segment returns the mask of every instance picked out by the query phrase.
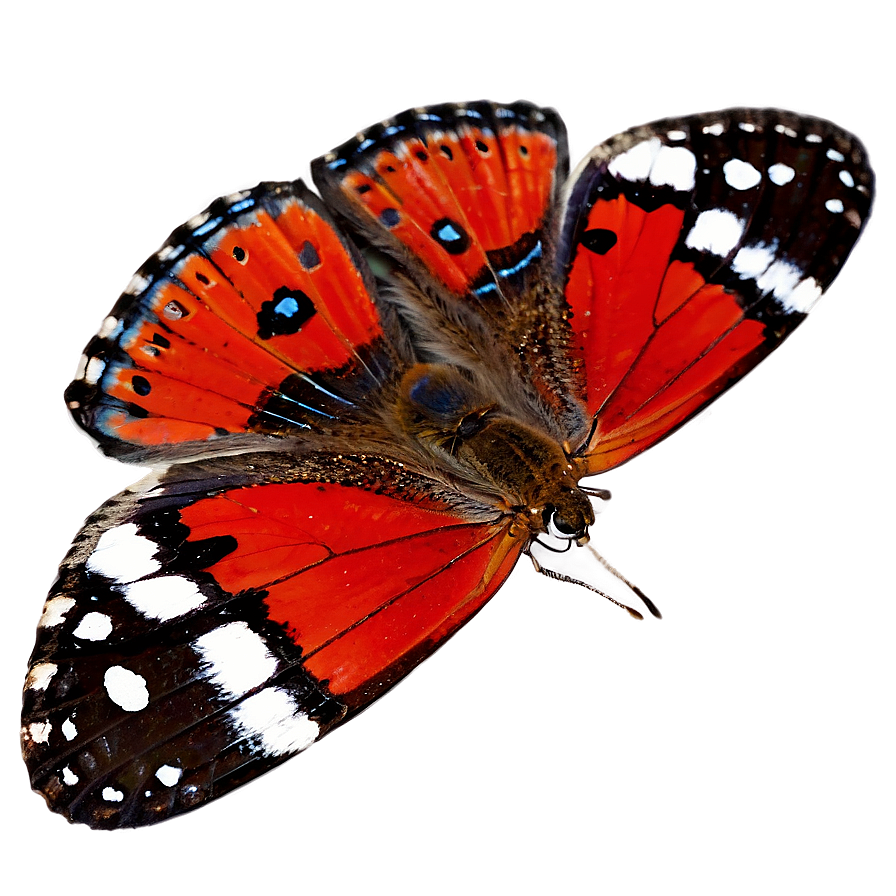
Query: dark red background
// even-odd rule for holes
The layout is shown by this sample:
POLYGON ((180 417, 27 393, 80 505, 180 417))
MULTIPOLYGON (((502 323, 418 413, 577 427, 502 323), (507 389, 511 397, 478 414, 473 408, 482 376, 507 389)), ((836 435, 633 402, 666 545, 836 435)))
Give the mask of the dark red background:
MULTIPOLYGON (((892 540, 893 124, 879 91, 892 78, 888 31, 868 0, 805 8, 764 1, 726 7, 706 4, 409 3, 159 3, 19 5, 6 18, 3 215, 4 605, 0 757, 9 877, 76 896, 101 890, 393 894, 492 893, 718 894, 883 892, 892 887, 894 617, 892 540), (877 211, 841 278, 788 345, 682 432, 599 482, 615 495, 593 530, 594 543, 658 602, 666 618, 640 624, 584 590, 549 582, 521 564, 504 589, 472 624, 377 706, 309 752, 217 804, 155 829, 109 835, 66 825, 30 793, 15 739, 20 686, 43 597, 82 517, 139 474, 98 455, 68 421, 61 397, 84 345, 141 262, 179 224, 215 197, 260 181, 306 176, 308 162, 363 127, 412 105, 464 99, 520 99, 557 106, 569 128, 573 164, 603 137, 653 118, 742 104, 779 105, 832 118, 864 138, 881 182, 877 211)), ((576 574, 591 574, 582 551, 576 574)))

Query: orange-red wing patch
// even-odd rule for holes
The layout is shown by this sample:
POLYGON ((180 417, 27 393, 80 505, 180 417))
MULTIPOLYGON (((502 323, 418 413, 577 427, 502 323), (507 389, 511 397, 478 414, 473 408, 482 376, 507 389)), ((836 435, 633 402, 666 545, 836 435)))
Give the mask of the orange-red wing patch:
POLYGON ((158 446, 177 451, 180 443, 255 431, 277 433, 326 427, 341 411, 350 412, 350 396, 363 381, 371 385, 376 352, 386 352, 370 277, 357 252, 336 230, 320 202, 298 182, 294 184, 269 184, 223 199, 173 233, 166 245, 145 264, 85 352, 81 374, 66 395, 78 422, 94 434, 110 453, 135 453, 158 446))
POLYGON ((589 469, 592 473, 620 464, 670 432, 729 384, 747 358, 753 367, 766 340, 762 323, 747 319, 739 297, 718 284, 707 284, 691 263, 671 258, 680 233, 685 212, 669 204, 648 213, 623 197, 596 204, 587 219, 588 230, 605 229, 619 234, 616 245, 603 253, 580 249, 571 270, 566 295, 572 309, 576 351, 587 373, 586 406, 598 420, 589 452, 589 469))
POLYGON ((371 240, 459 295, 521 262, 532 249, 533 237, 542 228, 566 163, 565 135, 555 113, 522 103, 503 107, 481 103, 410 111, 373 128, 313 164, 313 173, 323 196, 356 223, 371 240), (502 252, 519 244, 518 258, 502 252), (500 262, 489 254, 501 252, 500 262))
POLYGON ((738 110, 691 118, 673 119, 634 129, 595 148, 567 187, 566 209, 557 261, 571 315, 572 350, 585 386, 581 396, 593 422, 589 439, 578 447, 587 473, 596 473, 624 462, 672 432, 772 352, 801 321, 844 263, 868 215, 873 180, 860 145, 828 123, 765 110, 738 110))
POLYGON ((281 624, 302 651, 307 669, 335 695, 354 694, 349 703, 360 706, 417 664, 484 604, 510 572, 523 544, 508 536, 506 522, 468 522, 446 504, 420 494, 413 504, 391 495, 336 484, 284 483, 229 490, 181 509, 180 520, 190 529, 190 542, 226 536, 235 539, 235 548, 207 569, 222 587, 235 594, 249 589, 262 590, 269 618, 281 624))
POLYGON ((573 312, 575 350, 587 374, 586 407, 598 422, 589 450, 592 473, 613 466, 660 438, 742 370, 741 363, 763 344, 763 324, 747 318, 736 296, 719 285, 707 284, 691 263, 671 259, 671 254, 679 239, 685 212, 669 204, 649 213, 620 195, 613 200, 596 202, 587 220, 587 229, 613 232, 618 242, 603 253, 581 249, 571 269, 566 295, 573 312))

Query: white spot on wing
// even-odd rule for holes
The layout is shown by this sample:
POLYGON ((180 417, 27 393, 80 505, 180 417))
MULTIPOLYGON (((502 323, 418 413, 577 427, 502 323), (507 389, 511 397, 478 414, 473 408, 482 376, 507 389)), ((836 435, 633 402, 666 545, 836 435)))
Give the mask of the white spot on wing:
POLYGON ((113 666, 106 670, 104 677, 104 685, 111 700, 125 710, 133 712, 144 709, 149 704, 149 695, 145 679, 140 675, 120 666, 113 666))
POLYGON ((209 213, 207 210, 195 215, 187 221, 187 227, 191 229, 195 229, 199 227, 209 220, 209 213))
POLYGON ((86 561, 86 566, 89 571, 97 573, 121 583, 129 583, 152 573, 160 569, 160 563, 153 558, 158 547, 146 537, 137 534, 137 526, 131 522, 107 530, 100 538, 94 551, 86 561))
POLYGON ((47 601, 44 608, 43 613, 39 621, 39 626, 48 628, 57 626, 65 621, 65 615, 76 603, 75 599, 63 596, 57 596, 47 601))
POLYGON ((740 250, 732 261, 732 269, 744 279, 754 279, 758 290, 763 293, 770 293, 785 310, 807 313, 815 303, 821 294, 821 289, 813 278, 806 276, 804 270, 797 265, 777 256, 777 246, 758 243, 740 250))
POLYGON ((671 147, 661 144, 649 176, 650 183, 659 186, 668 185, 681 192, 691 191, 695 184, 696 159, 693 153, 685 147, 671 147))
POLYGON ((87 363, 83 377, 86 382, 91 385, 95 385, 101 377, 106 367, 106 362, 98 357, 93 357, 87 363))
POLYGON ((795 176, 795 172, 793 168, 783 163, 775 163, 769 167, 768 171, 769 179, 775 184, 779 186, 787 185, 795 176))
POLYGON ((109 616, 105 614, 97 612, 89 612, 81 620, 73 633, 74 636, 85 640, 96 641, 104 640, 111 632, 113 627, 112 622, 109 616))
POLYGON ((844 206, 841 200, 837 199, 830 199, 825 202, 825 208, 832 213, 842 213, 844 209, 844 206))
POLYGON ((846 186, 851 188, 855 186, 855 182, 850 172, 846 170, 841 170, 838 175, 842 183, 846 186))
POLYGON ((29 671, 25 687, 35 690, 46 690, 52 678, 58 670, 57 664, 47 662, 37 664, 29 671))
POLYGON ((52 729, 52 725, 49 721, 31 723, 26 730, 27 735, 33 743, 47 743, 52 729))
POLYGON ((615 177, 631 181, 644 181, 648 178, 655 156, 661 145, 658 138, 654 137, 641 142, 616 157, 608 164, 608 171, 615 177))
POLYGON ((826 152, 826 157, 834 161, 841 162, 845 161, 845 156, 838 151, 830 147, 826 152))
POLYGON ((757 285, 762 292, 771 292, 778 301, 785 301, 803 278, 803 272, 801 268, 783 259, 779 259, 773 262, 768 268, 757 280, 757 285))
POLYGON ((821 296, 823 291, 820 285, 811 277, 807 277, 797 285, 782 303, 786 310, 802 313, 809 313, 821 296))
POLYGON ((123 590, 124 597, 136 609, 146 616, 165 621, 181 616, 202 605, 205 599, 194 582, 181 576, 161 576, 128 584, 123 590))
POLYGON ((670 147, 663 144, 656 136, 637 144, 611 161, 608 166, 608 171, 617 178, 630 181, 647 181, 656 186, 668 185, 679 191, 688 191, 693 188, 696 160, 692 152, 684 147, 670 147))
POLYGON ((731 267, 742 279, 755 279, 762 275, 774 261, 776 256, 776 246, 763 243, 757 243, 752 245, 741 248, 732 260, 731 267))
POLYGON ((70 786, 78 783, 79 777, 72 771, 70 767, 67 766, 62 769, 62 777, 63 783, 70 786))
POLYGON ((73 741, 77 736, 77 730, 70 716, 63 723, 61 727, 61 731, 67 741, 73 741))
POLYGON ((243 701, 229 712, 230 717, 243 734, 256 738, 266 756, 276 756, 298 752, 308 747, 318 736, 320 726, 299 709, 293 697, 281 688, 269 687, 243 701))
POLYGON ((149 284, 149 280, 144 276, 138 273, 135 273, 129 283, 125 290, 125 293, 131 295, 138 295, 144 291, 149 284))
POLYGON ((167 765, 163 765, 156 771, 155 775, 162 784, 169 787, 174 785, 179 781, 183 774, 183 769, 167 765))
POLYGON ((196 639, 193 646, 206 666, 209 679, 228 698, 238 697, 266 681, 276 672, 277 661, 270 653, 260 636, 243 621, 235 621, 217 628, 196 639))
POLYGON ((715 136, 721 136, 724 132, 724 126, 720 121, 713 124, 706 126, 702 129, 704 134, 709 134, 715 136))
POLYGON ((107 801, 112 802, 120 802, 124 799, 124 795, 122 791, 117 790, 112 787, 107 787, 102 790, 102 798, 107 801))
POLYGON ((728 209, 710 209, 700 213, 685 240, 685 244, 688 248, 708 252, 721 257, 726 256, 741 240, 745 227, 745 222, 728 209))
POLYGON ((723 166, 725 180, 731 187, 737 190, 746 190, 756 186, 761 180, 761 174, 752 164, 738 159, 730 159, 723 166))
POLYGON ((101 325, 97 335, 101 338, 107 338, 115 331, 118 326, 119 322, 117 318, 113 316, 106 317, 101 325))

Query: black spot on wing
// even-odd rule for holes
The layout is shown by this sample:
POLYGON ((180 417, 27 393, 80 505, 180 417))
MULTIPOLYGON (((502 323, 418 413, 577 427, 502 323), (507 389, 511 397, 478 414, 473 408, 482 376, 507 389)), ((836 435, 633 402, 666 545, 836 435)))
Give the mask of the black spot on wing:
POLYGON ((435 241, 451 255, 460 255, 470 247, 470 238, 465 229, 457 222, 449 218, 443 218, 436 221, 431 227, 430 234, 435 241))
POLYGON ((279 335, 293 335, 299 332, 300 328, 317 312, 310 298, 301 290, 291 290, 284 285, 275 291, 272 299, 263 303, 257 315, 258 331, 259 338, 266 340, 279 335))
POLYGON ((582 235, 581 241, 581 245, 588 250, 597 254, 604 255, 616 245, 618 239, 617 234, 608 229, 598 228, 594 228, 585 231, 582 235))

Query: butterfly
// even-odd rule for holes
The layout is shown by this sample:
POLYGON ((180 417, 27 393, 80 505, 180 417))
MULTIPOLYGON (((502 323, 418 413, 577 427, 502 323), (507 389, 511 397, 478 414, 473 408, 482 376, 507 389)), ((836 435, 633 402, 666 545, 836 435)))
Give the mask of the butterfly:
POLYGON ((320 198, 301 182, 269 183, 219 199, 183 225, 142 265, 86 349, 65 398, 76 421, 112 457, 153 466, 153 473, 91 514, 64 560, 43 611, 24 692, 22 747, 32 784, 55 812, 97 828, 147 825, 204 805, 301 751, 375 701, 463 626, 499 589, 522 554, 548 533, 570 548, 586 543, 596 495, 580 481, 618 466, 672 433, 755 366, 792 332, 841 269, 870 213, 874 178, 860 142, 828 121, 777 110, 739 109, 663 120, 627 131, 597 146, 569 177, 565 125, 555 111, 525 103, 472 102, 412 109, 368 129, 311 164, 320 198))

